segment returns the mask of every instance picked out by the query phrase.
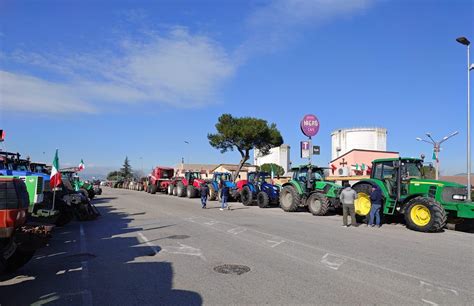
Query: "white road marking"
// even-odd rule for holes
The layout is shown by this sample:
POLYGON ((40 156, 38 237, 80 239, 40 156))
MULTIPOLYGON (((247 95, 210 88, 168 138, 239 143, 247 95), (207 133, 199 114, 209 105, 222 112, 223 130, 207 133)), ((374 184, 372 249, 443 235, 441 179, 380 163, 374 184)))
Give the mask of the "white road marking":
MULTIPOLYGON (((83 305, 87 305, 88 306, 93 305, 91 292, 88 287, 88 263, 87 261, 83 261, 81 262, 82 274, 82 279, 81 286, 83 290, 81 293, 83 305)), ((83 254, 87 253, 87 249, 85 239, 85 234, 82 222, 80 225, 80 249, 83 254)))
POLYGON ((270 247, 273 248, 283 243, 284 242, 286 241, 283 240, 279 241, 267 240, 267 242, 269 242, 271 244, 270 247))
POLYGON ((327 253, 322 258, 320 262, 326 266, 334 270, 338 270, 346 260, 343 258, 342 258, 339 256, 327 253))
POLYGON ((208 222, 203 223, 206 225, 211 226, 218 223, 218 221, 212 220, 208 222))
POLYGON ((438 304, 434 302, 424 299, 421 299, 422 302, 423 300, 423 302, 434 306, 438 306, 438 304))
POLYGON ((180 247, 171 247, 173 246, 163 248, 162 251, 165 252, 173 254, 179 254, 199 257, 205 261, 206 261, 205 257, 203 255, 201 250, 190 246, 179 243, 180 247))
POLYGON ((241 227, 236 227, 238 228, 234 228, 227 231, 229 233, 236 235, 246 231, 248 229, 241 227))
POLYGON ((156 256, 157 253, 158 255, 158 251, 156 247, 150 242, 146 236, 144 236, 140 231, 138 234, 142 241, 144 243, 152 249, 156 256))
POLYGON ((15 285, 28 281, 33 280, 37 279, 36 278, 32 276, 20 275, 13 278, 5 280, 6 281, 0 281, 0 287, 2 286, 6 286, 15 285))
POLYGON ((443 295, 452 294, 456 296, 459 296, 459 294, 455 289, 436 286, 432 284, 422 281, 420 281, 420 287, 426 291, 427 292, 433 292, 435 291, 440 293, 443 295))
POLYGON ((61 270, 57 272, 56 275, 61 275, 66 273, 66 270, 61 270))

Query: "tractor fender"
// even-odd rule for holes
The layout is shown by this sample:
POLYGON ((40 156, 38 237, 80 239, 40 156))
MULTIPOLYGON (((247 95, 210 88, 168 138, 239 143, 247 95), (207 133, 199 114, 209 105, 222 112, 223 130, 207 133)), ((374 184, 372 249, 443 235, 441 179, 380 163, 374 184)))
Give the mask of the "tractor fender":
MULTIPOLYGON (((411 200, 417 197, 423 197, 427 198, 427 196, 426 194, 419 193, 415 194, 412 194, 407 197, 406 197, 402 203, 397 203, 397 206, 401 207, 399 212, 404 214, 407 206, 406 204, 411 200)), ((435 198, 431 198, 435 201, 437 200, 435 198)))
POLYGON ((290 182, 283 184, 281 189, 283 189, 283 187, 288 186, 292 186, 296 189, 299 194, 303 194, 304 192, 301 186, 297 183, 293 181, 290 181, 290 182))

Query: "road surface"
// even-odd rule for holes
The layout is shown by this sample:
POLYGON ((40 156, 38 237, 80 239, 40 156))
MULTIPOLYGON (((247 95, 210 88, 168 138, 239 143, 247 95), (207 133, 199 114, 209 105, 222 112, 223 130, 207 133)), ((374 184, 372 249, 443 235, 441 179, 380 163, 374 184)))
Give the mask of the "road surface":
POLYGON ((198 199, 183 199, 160 194, 153 195, 142 192, 106 188, 95 202, 102 214, 98 220, 87 222, 74 222, 63 228, 57 228, 48 246, 40 250, 27 265, 12 275, 2 276, 0 280, 0 305, 130 305, 269 304, 338 304, 471 305, 474 298, 472 287, 474 272, 474 234, 450 231, 434 234, 428 234, 411 231, 400 225, 385 225, 379 229, 365 227, 343 228, 340 215, 315 217, 306 212, 286 213, 277 208, 246 207, 239 203, 233 203, 230 211, 219 211, 217 202, 209 202, 209 209, 201 209, 198 199))

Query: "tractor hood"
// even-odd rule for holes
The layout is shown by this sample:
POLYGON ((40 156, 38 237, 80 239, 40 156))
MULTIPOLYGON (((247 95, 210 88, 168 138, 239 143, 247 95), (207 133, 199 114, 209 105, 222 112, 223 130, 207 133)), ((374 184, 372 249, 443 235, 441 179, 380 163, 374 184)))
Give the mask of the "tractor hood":
POLYGON ((411 179, 409 184, 416 186, 428 185, 440 187, 451 187, 462 188, 466 188, 466 186, 461 184, 450 182, 437 180, 425 179, 411 179))

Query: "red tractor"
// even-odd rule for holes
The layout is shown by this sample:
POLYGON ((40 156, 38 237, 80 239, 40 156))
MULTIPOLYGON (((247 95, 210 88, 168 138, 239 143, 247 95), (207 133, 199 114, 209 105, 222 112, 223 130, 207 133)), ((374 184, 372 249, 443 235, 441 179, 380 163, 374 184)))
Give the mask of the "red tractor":
MULTIPOLYGON (((173 194, 179 197, 183 197, 187 196, 189 198, 194 198, 199 196, 199 190, 202 184, 206 184, 206 181, 202 179, 200 172, 196 171, 187 171, 184 178, 181 178, 174 181, 176 183, 170 187, 173 194)), ((168 194, 170 191, 168 189, 168 194)))
POLYGON ((36 250, 45 245, 49 239, 52 226, 46 225, 37 225, 32 223, 26 224, 27 214, 29 203, 29 196, 25 184, 21 179, 10 177, 0 178, 0 274, 7 272, 13 272, 28 262, 33 256, 36 250))
POLYGON ((162 167, 158 166, 153 169, 151 174, 148 177, 148 181, 147 192, 154 194, 158 191, 161 192, 166 192, 174 175, 174 169, 167 167, 162 167))

